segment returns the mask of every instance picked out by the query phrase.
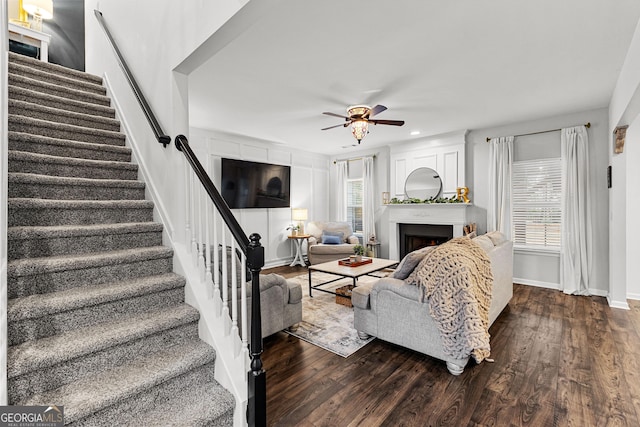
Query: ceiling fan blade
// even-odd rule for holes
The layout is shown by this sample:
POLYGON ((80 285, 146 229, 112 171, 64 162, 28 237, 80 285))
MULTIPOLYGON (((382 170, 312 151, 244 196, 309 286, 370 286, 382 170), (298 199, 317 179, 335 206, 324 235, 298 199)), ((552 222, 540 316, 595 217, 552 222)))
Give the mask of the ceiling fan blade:
POLYGON ((371 109, 370 112, 368 116, 371 117, 372 117, 388 109, 386 107, 382 105, 378 104, 371 109))
POLYGON ((346 120, 349 120, 349 117, 348 117, 334 113, 330 112, 325 112, 321 113, 323 114, 336 117, 343 118, 346 120))
POLYGON ((375 125, 379 124, 384 125, 403 126, 405 122, 401 120, 369 120, 369 122, 374 124, 375 125))
POLYGON ((346 124, 340 124, 328 127, 321 129, 322 130, 326 130, 335 128, 340 127, 345 127, 349 125, 349 123, 344 123, 346 124))

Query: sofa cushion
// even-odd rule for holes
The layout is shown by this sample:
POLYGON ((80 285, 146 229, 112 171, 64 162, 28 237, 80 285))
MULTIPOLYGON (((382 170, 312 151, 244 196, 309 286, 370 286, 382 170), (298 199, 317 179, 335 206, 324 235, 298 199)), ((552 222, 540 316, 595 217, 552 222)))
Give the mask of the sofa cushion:
POLYGON ((311 246, 308 249, 309 253, 318 254, 339 254, 350 255, 354 254, 353 248, 354 244, 348 244, 339 244, 338 245, 332 244, 327 245, 319 244, 311 246))
POLYGON ((428 252, 436 246, 429 246, 424 248, 419 249, 410 253, 405 256, 396 269, 390 276, 390 277, 402 280, 406 279, 413 271, 415 268, 428 252))

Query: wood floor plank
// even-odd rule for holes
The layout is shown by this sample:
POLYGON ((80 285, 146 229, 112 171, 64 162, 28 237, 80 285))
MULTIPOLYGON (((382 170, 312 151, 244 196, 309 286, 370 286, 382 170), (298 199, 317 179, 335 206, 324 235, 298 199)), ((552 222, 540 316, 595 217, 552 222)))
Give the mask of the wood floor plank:
MULTIPOLYGON (((639 425, 640 397, 640 301, 629 301, 631 310, 610 309, 604 298, 570 296, 555 290, 515 285, 513 299, 491 328, 491 355, 495 363, 469 364, 461 376, 456 377, 449 374, 443 362, 380 340, 375 340, 348 358, 343 358, 283 333, 266 338, 263 358, 267 372, 268 425, 313 427, 328 426, 546 426, 572 426, 639 425)), ((295 269, 281 268, 280 273, 289 278, 307 272, 302 266, 295 269)))

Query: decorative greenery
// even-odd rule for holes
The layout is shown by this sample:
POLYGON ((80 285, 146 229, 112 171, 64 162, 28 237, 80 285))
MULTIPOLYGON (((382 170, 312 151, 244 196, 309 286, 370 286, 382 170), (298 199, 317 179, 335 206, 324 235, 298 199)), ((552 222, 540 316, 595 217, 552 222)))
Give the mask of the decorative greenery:
POLYGON ((438 204, 447 203, 464 203, 463 199, 459 199, 457 195, 455 195, 450 198, 445 198, 443 197, 427 199, 424 200, 416 198, 408 198, 403 200, 393 197, 389 202, 389 204, 429 204, 440 203, 438 204))
POLYGON ((354 253, 357 255, 363 256, 365 253, 365 248, 361 245, 357 244, 359 245, 355 245, 353 249, 354 249, 354 253))
POLYGON ((298 231, 300 227, 299 226, 299 225, 290 224, 287 228, 286 230, 298 231))

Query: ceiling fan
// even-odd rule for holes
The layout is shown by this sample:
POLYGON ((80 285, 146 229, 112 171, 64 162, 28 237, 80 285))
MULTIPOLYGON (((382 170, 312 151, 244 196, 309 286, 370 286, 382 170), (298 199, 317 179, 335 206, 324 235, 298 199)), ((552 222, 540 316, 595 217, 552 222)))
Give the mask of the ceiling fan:
POLYGON ((351 124, 353 136, 357 139, 358 145, 368 132, 368 127, 369 123, 376 125, 380 124, 383 125, 403 126, 405 121, 397 120, 371 119, 376 115, 386 110, 388 108, 378 104, 372 108, 365 105, 357 105, 348 107, 347 110, 348 116, 345 116, 329 112, 323 112, 323 114, 346 119, 345 123, 324 128, 321 130, 326 130, 341 127, 347 127, 351 124))

